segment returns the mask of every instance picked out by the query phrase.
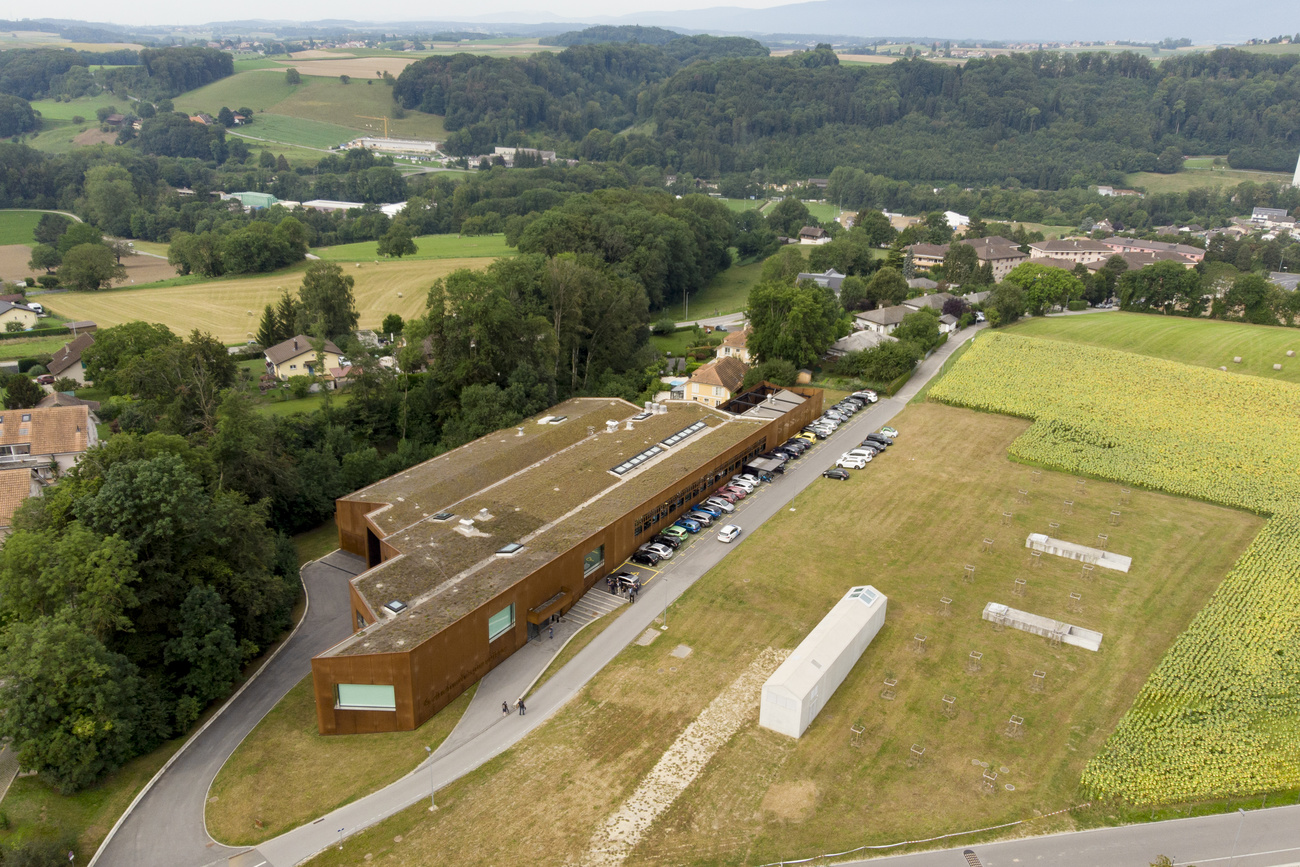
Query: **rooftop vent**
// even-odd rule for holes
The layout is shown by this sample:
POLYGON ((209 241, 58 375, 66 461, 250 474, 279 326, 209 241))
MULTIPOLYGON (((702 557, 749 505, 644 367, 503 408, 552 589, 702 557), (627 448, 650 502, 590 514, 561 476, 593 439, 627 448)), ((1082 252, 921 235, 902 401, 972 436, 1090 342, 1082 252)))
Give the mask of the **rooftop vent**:
POLYGON ((408 608, 408 606, 400 600, 392 600, 384 605, 383 607, 394 614, 399 614, 408 608))
POLYGON ((523 427, 517 427, 517 432, 516 436, 521 437, 524 435, 524 431, 523 427))
POLYGON ((455 517, 454 513, 444 511, 437 513, 432 516, 431 520, 441 522, 447 521, 455 517))
POLYGON ((460 519, 458 523, 464 526, 469 527, 473 527, 474 523, 474 518, 464 518, 460 519))
POLYGON ((652 414, 653 412, 654 403, 650 401, 646 401, 644 404, 644 410, 647 415, 652 414))
POLYGON ((607 420, 606 423, 607 429, 607 433, 613 433, 618 431, 619 425, 616 420, 607 420))
POLYGON ((633 419, 628 419, 626 423, 626 431, 633 431, 633 419))
POLYGON ((522 550, 524 546, 521 544, 512 542, 505 545, 496 551, 497 556, 498 555, 507 557, 512 556, 522 550))

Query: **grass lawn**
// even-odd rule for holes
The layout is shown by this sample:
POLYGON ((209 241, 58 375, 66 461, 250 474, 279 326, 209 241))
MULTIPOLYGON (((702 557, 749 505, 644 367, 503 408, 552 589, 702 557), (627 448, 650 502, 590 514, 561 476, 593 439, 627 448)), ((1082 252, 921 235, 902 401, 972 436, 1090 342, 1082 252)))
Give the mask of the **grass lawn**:
POLYGON ((738 213, 750 210, 760 209, 767 203, 767 199, 763 198, 755 199, 734 199, 724 198, 720 200, 731 210, 738 213))
POLYGON ((116 97, 110 93, 105 92, 93 97, 83 97, 62 102, 49 99, 31 101, 31 107, 41 113, 43 121, 62 121, 70 123, 73 117, 79 116, 83 118, 92 126, 98 126, 96 114, 97 108, 116 107, 121 110, 127 110, 130 104, 129 100, 116 97))
POLYGON ((649 340, 650 345, 658 352, 675 356, 684 356, 688 348, 699 343, 693 329, 689 328, 666 335, 652 334, 649 340))
MULTIPOLYGON (((323 408, 326 394, 317 392, 304 398, 297 398, 279 399, 273 396, 265 403, 260 403, 255 407, 260 414, 273 416, 286 416, 296 414, 312 412, 323 408)), ((345 404, 350 398, 349 393, 330 393, 331 402, 334 407, 339 407, 345 404)))
POLYGON ((1185 170, 1174 174, 1146 173, 1133 173, 1126 176, 1125 186, 1143 189, 1150 193, 1184 192, 1197 188, 1215 188, 1234 187, 1246 181, 1257 183, 1290 183, 1292 176, 1288 174, 1234 170, 1223 167, 1212 167, 1202 168, 1185 165, 1185 170))
POLYGON ((153 752, 133 760, 95 786, 72 795, 62 795, 35 777, 22 777, 15 780, 3 800, 2 811, 9 821, 8 829, 0 831, 0 844, 11 845, 34 839, 75 839, 79 863, 87 863, 114 824, 136 795, 185 740, 181 737, 168 742, 153 752))
POLYGON ((426 758, 425 746, 438 747, 459 721, 475 691, 472 687, 416 731, 329 737, 318 734, 311 675, 306 677, 262 720, 225 763, 211 786, 206 814, 208 832, 220 842, 233 845, 253 845, 308 822, 402 777, 426 758))
POLYGON ((314 529, 295 535, 292 540, 298 555, 300 565, 320 558, 330 553, 338 548, 338 533, 335 519, 331 517, 328 521, 314 529))
MULTIPOLYGON (((306 264, 272 274, 194 282, 159 288, 124 289, 91 293, 68 293, 49 297, 46 307, 69 319, 93 319, 101 328, 136 320, 162 322, 179 334, 187 334, 195 328, 210 332, 225 344, 243 343, 256 332, 265 304, 277 302, 284 289, 296 293, 306 264)), ((397 313, 407 319, 424 315, 428 289, 435 280, 459 268, 483 268, 492 261, 486 257, 429 261, 364 262, 348 264, 344 271, 355 279, 354 293, 362 328, 377 328, 386 314, 397 313)))
MULTIPOLYGON (((437 260, 441 259, 515 256, 517 251, 506 244, 504 234, 477 236, 465 236, 447 234, 422 236, 413 239, 419 252, 396 261, 437 260)), ((378 241, 368 241, 314 249, 310 252, 323 259, 343 262, 374 261, 379 258, 377 251, 378 241)))
MULTIPOLYGON (((690 298, 689 311, 694 318, 699 319, 740 311, 746 308, 750 290, 757 283, 761 273, 762 261, 746 264, 734 265, 714 277, 709 284, 690 298)), ((682 304, 678 303, 655 315, 655 319, 665 314, 677 321, 687 321, 687 311, 682 304)))
POLYGON ((24 210, 0 210, 0 246, 11 245, 22 245, 33 246, 35 242, 33 234, 37 224, 42 215, 40 212, 24 210))
POLYGON ((1300 357, 1286 358, 1286 350, 1300 351, 1300 329, 1147 314, 1116 312, 1076 316, 1027 319, 1009 328, 1019 335, 1082 343, 1146 355, 1193 365, 1217 368, 1225 365, 1229 371, 1300 383, 1300 357), (1244 358, 1242 364, 1234 364, 1232 359, 1237 356, 1244 358), (1282 371, 1273 371, 1272 364, 1282 364, 1282 371))
POLYGON ((551 662, 525 697, 526 698, 543 685, 616 620, 622 609, 618 609, 612 614, 605 615, 583 627, 551 662))
POLYGON ((805 203, 812 217, 820 222, 825 223, 833 222, 840 215, 841 211, 838 205, 828 203, 810 202, 805 203))
POLYGON ((0 360, 11 360, 24 358, 47 353, 52 354, 60 349, 71 340, 72 336, 69 332, 66 336, 52 336, 0 341, 0 360))
MULTIPOLYGON (((1256 516, 1159 494, 1136 492, 1121 527, 1106 524, 1119 486, 1093 482, 1080 494, 1072 476, 1044 471, 1039 478, 1005 458, 1007 446, 1029 426, 1022 420, 928 404, 909 406, 893 424, 902 432, 897 445, 847 482, 816 481, 675 603, 666 640, 626 649, 544 727, 502 756, 440 792, 438 813, 412 808, 316 858, 323 865, 355 864, 364 852, 373 865, 514 863, 540 851, 553 863, 580 862, 593 833, 631 792, 692 720, 766 648, 794 648, 851 585, 870 582, 890 597, 886 625, 803 737, 797 741, 757 727, 755 711, 634 849, 627 865, 754 864, 947 833, 1026 818, 1078 804, 1080 772, 1129 706, 1151 669, 1263 525, 1256 516), (1086 542, 1109 530, 1111 548, 1135 558, 1132 572, 1082 582, 1078 564, 1055 557, 1030 570, 1022 540, 1058 521, 1060 536, 1086 542), (1013 630, 997 632, 979 614, 992 599, 1104 632, 1103 650, 1095 654, 1013 630), (982 761, 999 774, 997 793, 982 794, 982 761), (1023 736, 1013 739, 1002 734, 1012 714, 1025 718, 1023 736), (866 728, 859 749, 850 744, 850 726, 860 720, 866 728), (1042 693, 1029 689, 1034 669, 1048 672, 1042 693), (895 700, 881 698, 882 681, 897 677, 895 700), (1069 592, 1082 593, 1082 612, 1067 612, 1069 592), (966 670, 971 650, 984 653, 979 672, 966 670), (924 763, 909 765, 912 744, 926 748, 924 763), (956 696, 954 718, 942 714, 944 694, 956 696), (1028 580, 1025 599, 1011 595, 1016 577, 1028 580), (977 564, 974 586, 962 582, 966 563, 977 564), (1018 486, 1032 489, 1029 504, 1016 504, 1018 486), (693 648, 685 660, 669 655, 679 643, 693 648), (927 635, 924 655, 912 651, 916 634, 927 635), (984 537, 996 539, 992 553, 980 552, 984 537), (1060 503, 1073 498, 1073 515, 1063 516, 1060 503), (953 599, 946 618, 939 597, 953 599)), ((1065 830, 1086 819, 1066 814, 1015 830, 1016 834, 1065 830)))

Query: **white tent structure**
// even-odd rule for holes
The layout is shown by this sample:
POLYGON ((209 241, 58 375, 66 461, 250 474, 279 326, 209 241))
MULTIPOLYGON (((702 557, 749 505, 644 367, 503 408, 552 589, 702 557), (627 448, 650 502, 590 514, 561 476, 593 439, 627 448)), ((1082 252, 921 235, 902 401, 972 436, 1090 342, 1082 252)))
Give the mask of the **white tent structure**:
POLYGON ((887 597, 870 585, 851 588, 766 682, 762 688, 759 725, 797 739, 801 736, 851 670, 883 625, 886 617, 887 597))

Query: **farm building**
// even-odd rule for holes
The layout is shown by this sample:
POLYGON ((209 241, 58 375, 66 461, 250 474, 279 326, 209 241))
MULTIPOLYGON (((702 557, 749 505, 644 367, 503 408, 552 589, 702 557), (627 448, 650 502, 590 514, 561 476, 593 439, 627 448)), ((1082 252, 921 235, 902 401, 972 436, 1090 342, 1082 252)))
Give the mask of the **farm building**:
POLYGON ((759 725, 795 738, 800 738, 849 673, 883 625, 886 617, 887 598, 871 585, 852 587, 762 686, 759 725))
POLYGON ((354 635, 312 660, 319 731, 328 734, 413 730, 540 633, 552 616, 566 613, 585 592, 618 568, 637 547, 730 479, 751 460, 789 437, 822 411, 822 391, 815 389, 780 389, 780 401, 762 399, 761 412, 745 403, 734 414, 691 401, 649 406, 644 411, 618 398, 574 398, 521 425, 486 436, 336 501, 340 548, 366 558, 368 570, 349 580, 354 635))

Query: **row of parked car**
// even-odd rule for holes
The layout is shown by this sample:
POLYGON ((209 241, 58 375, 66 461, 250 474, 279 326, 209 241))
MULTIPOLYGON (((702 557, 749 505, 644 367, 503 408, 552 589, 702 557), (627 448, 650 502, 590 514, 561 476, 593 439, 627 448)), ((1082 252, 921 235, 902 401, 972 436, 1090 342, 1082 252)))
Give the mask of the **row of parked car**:
MULTIPOLYGON (((652 567, 665 560, 671 559, 676 551, 688 540, 690 535, 697 534, 734 511, 738 502, 756 491, 760 484, 774 480, 772 474, 747 472, 734 477, 724 486, 696 505, 686 514, 658 533, 648 542, 642 544, 630 558, 631 562, 652 567)), ((734 524, 725 524, 719 528, 717 537, 720 542, 730 543, 740 536, 741 528, 734 524)))

